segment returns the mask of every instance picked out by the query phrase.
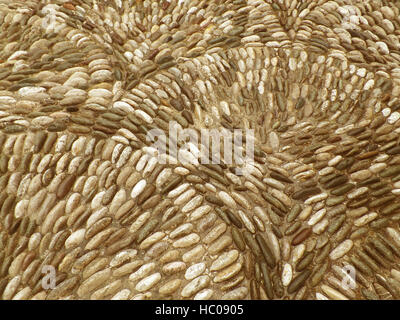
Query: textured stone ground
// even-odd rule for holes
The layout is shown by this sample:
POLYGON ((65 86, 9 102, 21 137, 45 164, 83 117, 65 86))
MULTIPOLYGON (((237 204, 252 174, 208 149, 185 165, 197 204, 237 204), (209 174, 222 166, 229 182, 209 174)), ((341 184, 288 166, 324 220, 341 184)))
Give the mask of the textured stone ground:
POLYGON ((4 299, 374 299, 396 299, 400 297, 400 142, 400 25, 398 1, 244 1, 131 1, 1 1, 0 8, 0 296, 4 299), (169 121, 177 121, 179 129, 255 130, 255 158, 253 163, 208 165, 159 164, 145 136, 150 129, 159 128, 168 133, 169 121), (46 290, 46 269, 52 265, 56 273, 56 288, 46 290), (344 275, 344 270, 354 270, 356 277, 355 287, 344 275))

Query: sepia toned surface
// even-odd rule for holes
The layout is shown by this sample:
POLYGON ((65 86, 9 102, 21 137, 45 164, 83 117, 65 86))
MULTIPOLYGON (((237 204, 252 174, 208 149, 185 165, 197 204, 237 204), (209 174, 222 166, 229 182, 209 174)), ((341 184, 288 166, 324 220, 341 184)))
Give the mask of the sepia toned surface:
POLYGON ((323 1, 279 0, 94 1, 1 1, 0 11, 0 298, 12 299, 400 299, 400 25, 398 1, 323 1), (168 134, 169 122, 176 121, 181 128, 229 130, 254 128, 254 162, 239 164, 162 164, 149 151, 148 131, 158 127, 168 134), (55 277, 54 286, 47 286, 52 271, 55 277))

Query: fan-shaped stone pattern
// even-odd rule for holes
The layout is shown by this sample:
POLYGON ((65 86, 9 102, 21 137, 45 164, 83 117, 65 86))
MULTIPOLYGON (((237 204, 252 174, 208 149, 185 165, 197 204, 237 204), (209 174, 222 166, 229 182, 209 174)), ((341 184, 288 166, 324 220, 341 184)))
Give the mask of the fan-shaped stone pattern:
POLYGON ((399 6, 390 1, 159 1, 84 1, 27 1, 0 1, 0 173, 0 294, 3 299, 396 299, 400 297, 399 160, 399 6), (255 129, 255 162, 242 164, 161 164, 151 152, 146 134, 156 127, 168 134, 170 120, 177 122, 179 128, 226 130, 255 129), (44 266, 56 268, 56 288, 43 289, 44 266), (356 271, 356 286, 343 286, 344 273, 350 266, 356 271))

